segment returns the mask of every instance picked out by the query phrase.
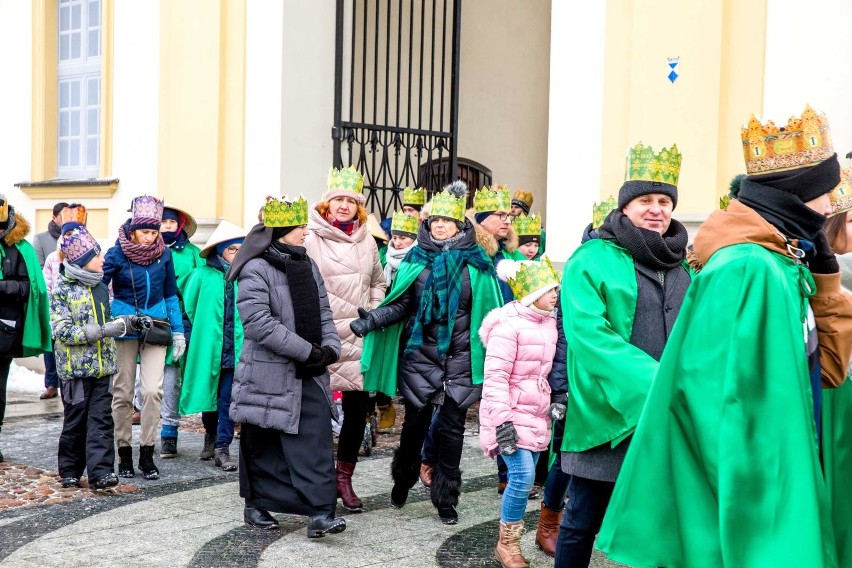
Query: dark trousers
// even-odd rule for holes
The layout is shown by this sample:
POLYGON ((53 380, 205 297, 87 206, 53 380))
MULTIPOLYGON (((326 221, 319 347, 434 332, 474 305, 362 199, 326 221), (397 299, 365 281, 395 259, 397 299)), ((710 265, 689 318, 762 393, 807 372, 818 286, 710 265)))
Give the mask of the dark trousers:
POLYGON ((600 528, 615 485, 611 482, 592 480, 575 476, 571 476, 568 488, 569 499, 560 525, 555 554, 555 568, 588 568, 595 540, 600 528))
POLYGON ((58 447, 58 468, 60 476, 80 478, 86 468, 90 480, 94 481, 114 471, 115 452, 114 447, 114 426, 111 409, 112 401, 109 377, 84 379, 82 383, 84 394, 84 400, 77 404, 66 404, 64 408, 64 421, 58 447))
POLYGON ((217 411, 202 412, 202 422, 207 434, 216 436, 215 448, 229 447, 233 440, 234 434, 234 422, 230 419, 229 411, 234 374, 234 369, 222 369, 220 373, 217 398, 217 411))
POLYGON ((59 381, 56 369, 55 357, 53 352, 49 351, 44 353, 45 374, 44 379, 44 384, 45 388, 54 387, 59 388, 59 381))
POLYGON ((423 445, 421 456, 422 463, 429 466, 434 466, 437 462, 437 458, 434 439, 435 441, 440 415, 440 406, 434 408, 431 420, 423 445))
MULTIPOLYGON (((456 402, 447 395, 438 415, 436 429, 433 441, 434 460, 430 465, 448 475, 458 474, 462 452, 466 410, 460 408, 456 402)), ((406 400, 405 405, 405 417, 400 438, 399 457, 402 466, 417 466, 421 460, 421 450, 433 419, 433 406, 428 404, 419 409, 406 400)), ((411 481, 412 487, 417 479, 415 475, 411 481)))
POLYGON ((369 392, 363 391, 342 391, 342 398, 343 421, 339 435, 337 455, 338 461, 346 463, 356 463, 359 450, 364 436, 370 402, 369 392))
POLYGON ((8 379, 12 358, 0 356, 0 427, 2 427, 7 401, 7 387, 8 379))
POLYGON ((554 511, 561 511, 564 505, 566 493, 570 479, 570 476, 561 469, 560 456, 559 451, 561 447, 563 438, 565 419, 556 422, 553 434, 553 446, 556 458, 552 466, 547 473, 542 499, 545 506, 554 511))

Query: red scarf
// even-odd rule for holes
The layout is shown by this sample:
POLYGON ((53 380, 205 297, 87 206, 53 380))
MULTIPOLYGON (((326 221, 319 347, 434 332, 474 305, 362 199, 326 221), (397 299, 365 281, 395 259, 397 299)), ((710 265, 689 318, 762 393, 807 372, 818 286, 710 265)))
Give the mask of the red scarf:
POLYGON ((148 246, 132 242, 128 237, 129 230, 126 224, 119 228, 118 242, 123 252, 130 261, 140 265, 146 266, 151 264, 163 255, 165 244, 159 233, 154 242, 148 246))
POLYGON ((357 218, 347 222, 343 222, 337 221, 327 216, 327 220, 336 228, 348 235, 351 236, 356 229, 358 228, 359 224, 357 218))

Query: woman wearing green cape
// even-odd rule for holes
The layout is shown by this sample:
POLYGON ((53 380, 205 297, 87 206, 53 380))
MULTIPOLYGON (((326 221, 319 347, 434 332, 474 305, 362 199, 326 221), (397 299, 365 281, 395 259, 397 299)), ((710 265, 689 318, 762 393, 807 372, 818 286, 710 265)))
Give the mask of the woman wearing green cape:
POLYGON ((432 418, 433 405, 441 405, 437 436, 438 456, 432 479, 431 498, 443 524, 456 524, 461 481, 460 465, 466 412, 469 406, 480 398, 483 378, 484 348, 478 336, 478 330, 484 316, 502 303, 498 282, 491 259, 477 243, 472 225, 465 217, 466 184, 456 181, 434 197, 430 216, 420 225, 416 245, 404 259, 394 280, 391 291, 381 305, 370 312, 359 310, 361 317, 350 324, 354 334, 365 337, 361 364, 365 390, 377 390, 394 397, 398 385, 405 400, 405 419, 391 468, 394 484, 390 500, 395 507, 402 507, 419 475, 421 449, 432 418))

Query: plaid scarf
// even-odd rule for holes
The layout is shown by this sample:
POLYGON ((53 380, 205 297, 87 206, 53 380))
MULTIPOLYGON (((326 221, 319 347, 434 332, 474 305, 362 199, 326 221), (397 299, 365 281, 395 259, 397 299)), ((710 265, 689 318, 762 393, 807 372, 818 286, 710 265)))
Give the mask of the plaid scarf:
POLYGON ((159 234, 156 239, 152 244, 147 246, 132 242, 130 238, 129 221, 119 228, 118 241, 122 251, 130 261, 143 266, 148 266, 162 256, 166 244, 159 234))
POLYGON ((467 264, 482 272, 496 274, 491 260, 482 248, 474 243, 470 248, 446 250, 426 250, 419 246, 413 247, 404 261, 414 264, 420 264, 431 269, 424 285, 412 331, 404 353, 409 354, 423 346, 423 326, 437 323, 437 352, 439 359, 443 359, 448 351, 461 295, 463 278, 462 273, 467 264))

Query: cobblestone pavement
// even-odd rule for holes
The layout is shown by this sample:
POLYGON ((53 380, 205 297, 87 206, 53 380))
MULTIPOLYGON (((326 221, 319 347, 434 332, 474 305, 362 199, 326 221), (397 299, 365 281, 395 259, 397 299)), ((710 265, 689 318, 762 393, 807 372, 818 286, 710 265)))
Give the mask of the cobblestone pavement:
MULTIPOLYGON (((344 515, 348 524, 344 533, 310 541, 305 536, 305 518, 277 514, 282 530, 269 532, 248 529, 242 522, 242 501, 238 494, 237 474, 222 472, 208 463, 196 459, 203 443, 203 433, 190 425, 180 432, 178 459, 156 460, 162 477, 154 482, 135 477, 136 492, 92 495, 85 499, 0 510, 0 566, 30 567, 109 566, 265 567, 298 566, 345 568, 365 566, 424 567, 499 566, 493 558, 499 515, 495 465, 481 455, 474 430, 467 435, 463 459, 464 483, 459 509, 460 523, 450 528, 441 524, 428 498, 428 490, 417 485, 403 510, 390 506, 391 436, 384 436, 370 458, 361 458, 354 477, 355 489, 365 502, 365 513, 344 515)), ((8 461, 48 472, 55 469, 55 450, 61 424, 56 411, 17 415, 4 424, 0 445, 8 461)), ((529 501, 526 519, 530 531, 523 536, 522 549, 534 566, 551 567, 554 561, 535 548, 534 533, 540 501, 529 501)), ((591 566, 599 568, 618 566, 596 555, 591 566)), ((32 469, 42 486, 49 487, 55 480, 32 469)), ((239 452, 236 443, 231 453, 239 452)))

